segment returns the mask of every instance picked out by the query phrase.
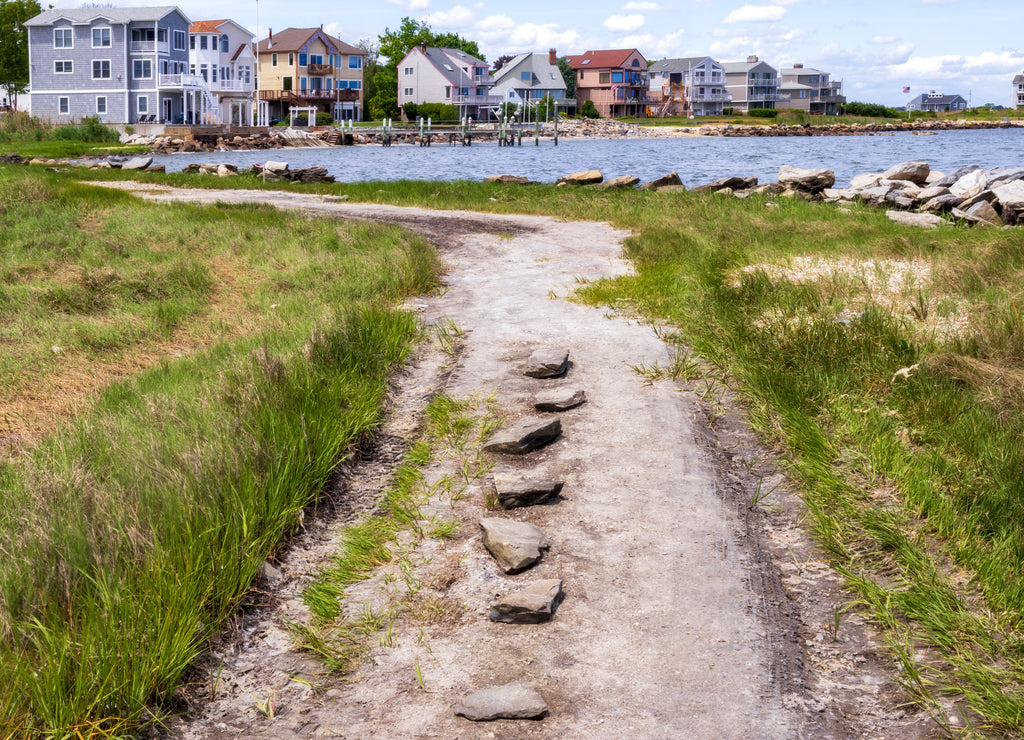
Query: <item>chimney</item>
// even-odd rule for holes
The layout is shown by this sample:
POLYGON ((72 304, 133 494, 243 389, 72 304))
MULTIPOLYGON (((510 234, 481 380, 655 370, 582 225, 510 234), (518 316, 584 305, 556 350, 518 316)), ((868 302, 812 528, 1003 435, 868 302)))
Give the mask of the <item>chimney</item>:
POLYGON ((747 57, 747 63, 755 63, 759 61, 758 57, 755 55, 751 55, 747 57))
POLYGON ((272 47, 273 43, 273 39, 272 28, 268 28, 268 42, 267 47, 268 49, 272 47))
POLYGON ((421 46, 421 52, 425 54, 427 48, 425 43, 423 43, 419 46, 421 46))
POLYGON ((552 48, 549 51, 549 64, 553 66, 557 66, 557 54, 556 49, 552 48))
POLYGON ((801 63, 794 63, 793 66, 794 69, 802 69, 804 65, 801 63))

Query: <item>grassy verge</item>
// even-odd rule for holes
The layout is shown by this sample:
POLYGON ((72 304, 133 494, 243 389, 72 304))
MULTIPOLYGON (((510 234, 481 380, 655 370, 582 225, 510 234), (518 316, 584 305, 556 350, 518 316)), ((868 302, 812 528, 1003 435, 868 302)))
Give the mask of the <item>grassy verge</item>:
POLYGON ((278 547, 341 458, 377 422, 389 372, 420 332, 413 317, 392 307, 405 296, 432 288, 438 266, 429 244, 394 227, 301 219, 264 208, 154 207, 24 168, 0 168, 0 226, 5 236, 0 278, 5 459, 0 462, 0 548, 9 555, 0 566, 0 727, 5 735, 116 735, 131 732, 168 708, 185 669, 243 596, 262 561, 278 547), (50 413, 14 418, 9 410, 28 407, 40 400, 50 413))
POLYGON ((427 539, 446 540, 456 536, 460 526, 454 510, 469 488, 492 468, 482 453, 482 443, 502 424, 490 407, 490 399, 456 399, 443 394, 434 398, 427 408, 417 438, 392 476, 392 484, 384 493, 376 514, 349 528, 333 565, 323 571, 303 595, 313 617, 308 624, 292 624, 299 645, 315 654, 330 670, 342 674, 352 671, 375 639, 381 644, 391 644, 395 622, 408 618, 422 626, 463 608, 444 597, 432 581, 426 583, 420 574, 424 563, 420 545, 427 539), (367 606, 354 615, 341 609, 347 586, 377 576, 384 599, 373 608, 367 606), (434 466, 434 473, 428 478, 427 466, 434 466))
MULTIPOLYGON (((803 485, 809 516, 823 545, 885 631, 909 696, 932 708, 939 722, 948 723, 947 695, 953 695, 977 732, 1008 735, 1024 733, 1024 646, 1019 637, 1024 605, 1020 574, 1024 563, 1019 439, 1024 427, 1024 332, 1018 306, 1024 269, 1024 234, 1019 230, 914 230, 891 223, 876 211, 855 209, 849 213, 817 204, 672 193, 616 192, 458 183, 389 182, 276 187, 296 191, 347 194, 350 200, 608 220, 637 234, 626 245, 638 274, 593 284, 584 293, 590 301, 634 308, 654 321, 674 323, 685 342, 711 364, 713 372, 746 393, 751 421, 786 452, 790 475, 803 485)), ((140 179, 212 187, 240 187, 244 181, 182 176, 140 175, 140 179)), ((317 628, 331 625, 347 575, 325 599, 317 628)), ((190 220, 233 209, 184 210, 190 220)), ((387 523, 380 542, 393 541, 395 529, 387 523)), ((249 242, 270 226, 252 224, 249 242)), ((97 178, 123 177, 123 173, 75 174, 97 178)), ((306 285, 306 274, 282 284, 306 285)), ((263 218, 263 209, 251 209, 248 218, 263 218)), ((76 190, 58 179, 52 187, 76 190)), ((69 223, 91 223, 71 215, 69 223)), ((381 557, 395 556, 386 545, 381 557)))
POLYGON ((102 124, 95 118, 86 118, 81 121, 58 126, 40 121, 22 112, 14 112, 0 115, 0 155, 14 151, 28 157, 60 158, 107 152, 113 147, 126 150, 145 151, 145 147, 122 147, 118 145, 119 136, 118 132, 102 124))

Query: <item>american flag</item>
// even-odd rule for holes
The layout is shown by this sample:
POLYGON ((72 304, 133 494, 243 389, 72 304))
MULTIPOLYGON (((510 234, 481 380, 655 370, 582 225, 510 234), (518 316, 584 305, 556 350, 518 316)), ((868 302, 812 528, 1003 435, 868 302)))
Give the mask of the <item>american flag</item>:
POLYGON ((904 88, 903 86, 903 93, 909 93, 911 88, 909 86, 905 86, 904 88))

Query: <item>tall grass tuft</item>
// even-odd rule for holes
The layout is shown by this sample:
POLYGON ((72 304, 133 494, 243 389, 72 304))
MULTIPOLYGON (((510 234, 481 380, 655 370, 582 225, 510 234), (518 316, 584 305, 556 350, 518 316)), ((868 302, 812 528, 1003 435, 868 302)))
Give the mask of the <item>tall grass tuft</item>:
MULTIPOLYGON (((85 316, 126 333, 169 304, 189 306, 174 321, 176 339, 193 351, 168 356, 141 372, 110 384, 92 401, 80 398, 80 412, 0 466, 0 551, 13 554, 0 562, 0 728, 5 736, 131 735, 167 711, 187 669, 246 593, 260 565, 297 526, 302 509, 315 499, 333 469, 378 422, 389 374, 421 334, 416 319, 392 304, 433 286, 438 265, 427 243, 390 227, 362 225, 352 228, 251 209, 160 209, 107 199, 41 175, 26 182, 51 194, 38 213, 6 212, 10 248, 0 260, 10 286, 50 284, 12 318, 38 335, 41 345, 65 343, 60 360, 73 366, 91 351, 57 338, 85 316), (31 224, 42 218, 65 223, 66 233, 49 243, 32 238, 31 224), (213 313, 214 299, 238 306, 230 317, 213 313), (115 235, 124 251, 109 250, 104 235, 115 235), (51 278, 58 263, 61 280, 51 278)), ((5 365, 12 374, 34 363, 31 344, 24 344, 5 365)), ((48 369, 48 377, 65 378, 61 363, 48 369)), ((24 378, 15 388, 45 391, 24 378)), ((163 334, 154 331, 139 341, 153 341, 163 334)), ((106 352, 131 354, 120 344, 106 352)))

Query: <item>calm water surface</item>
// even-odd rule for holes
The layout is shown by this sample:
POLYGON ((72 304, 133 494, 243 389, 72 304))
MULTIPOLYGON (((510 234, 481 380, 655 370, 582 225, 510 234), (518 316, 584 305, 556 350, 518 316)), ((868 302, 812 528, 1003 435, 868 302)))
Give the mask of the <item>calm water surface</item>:
POLYGON ((174 154, 155 158, 155 164, 165 164, 169 172, 178 171, 191 162, 232 163, 242 167, 272 159, 286 161, 294 168, 321 164, 339 181, 384 180, 480 180, 489 175, 513 174, 548 183, 565 174, 587 169, 600 169, 606 178, 633 174, 645 182, 675 170, 689 187, 730 175, 757 176, 761 182, 775 182, 780 165, 834 169, 838 187, 846 186, 856 174, 882 171, 894 164, 910 160, 926 160, 934 170, 949 172, 968 163, 983 167, 1024 166, 1024 127, 994 130, 937 132, 933 135, 907 134, 835 137, 747 138, 692 137, 667 139, 610 140, 561 140, 556 148, 549 140, 536 145, 524 138, 523 147, 498 147, 496 143, 477 143, 470 147, 404 145, 385 148, 377 145, 268 151, 174 154))

